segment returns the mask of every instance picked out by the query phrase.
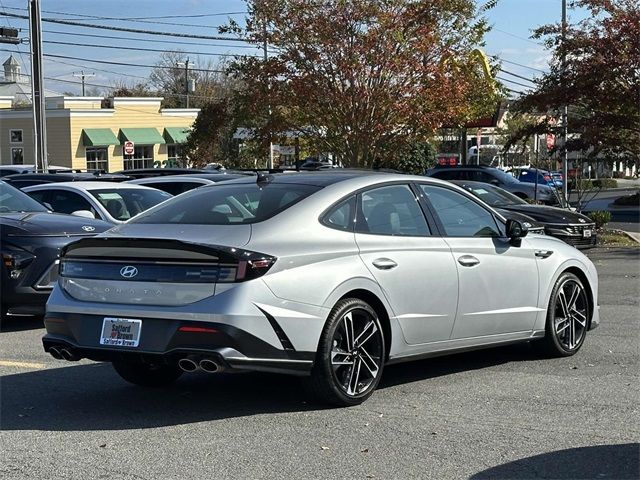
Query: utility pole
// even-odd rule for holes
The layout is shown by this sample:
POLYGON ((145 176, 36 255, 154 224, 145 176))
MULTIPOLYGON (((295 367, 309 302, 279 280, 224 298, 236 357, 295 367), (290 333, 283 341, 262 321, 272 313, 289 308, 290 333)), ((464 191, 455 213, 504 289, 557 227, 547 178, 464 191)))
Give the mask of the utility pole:
MULTIPOLYGON (((263 53, 265 64, 268 60, 268 52, 267 29, 267 23, 265 18, 263 29, 264 40, 263 43, 263 53)), ((269 158, 267 167, 269 170, 273 168, 273 145, 271 136, 271 132, 269 130, 269 158)), ((270 98, 269 100, 268 108, 269 122, 271 121, 271 116, 272 112, 270 102, 270 98)))
POLYGON ((185 108, 189 108, 189 95, 191 88, 189 77, 189 70, 190 60, 187 56, 186 62, 176 62, 176 66, 180 67, 184 65, 185 81, 184 86, 185 104, 185 108))
POLYGON ((32 92, 32 106, 34 125, 34 162, 36 171, 40 169, 46 174, 48 170, 45 99, 43 75, 42 67, 43 63, 40 0, 29 0, 30 43, 32 92))
POLYGON ((562 0, 562 41, 561 45, 562 51, 562 76, 563 88, 564 104, 562 116, 562 125, 563 145, 562 158, 563 190, 563 195, 568 205, 568 153, 567 149, 568 133, 568 106, 566 100, 567 97, 566 92, 566 47, 567 13, 567 0, 562 0))
POLYGON ((79 73, 73 73, 73 76, 81 78, 82 86, 82 95, 84 98, 85 94, 85 77, 94 77, 96 73, 91 73, 85 74, 83 70, 79 73))

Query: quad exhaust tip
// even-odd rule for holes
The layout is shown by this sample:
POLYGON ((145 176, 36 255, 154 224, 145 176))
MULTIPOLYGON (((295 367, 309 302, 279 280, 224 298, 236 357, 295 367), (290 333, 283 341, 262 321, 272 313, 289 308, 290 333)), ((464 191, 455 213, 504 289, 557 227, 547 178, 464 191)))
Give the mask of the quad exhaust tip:
POLYGON ((204 359, 200 360, 199 365, 200 368, 204 371, 208 373, 213 373, 217 372, 221 369, 219 365, 214 361, 210 359, 204 359))
POLYGON ((198 370, 199 368, 198 364, 193 359, 189 358, 183 358, 178 361, 178 364, 179 368, 185 372, 194 372, 198 370))
POLYGON ((64 358, 63 357, 60 351, 57 347, 50 347, 49 350, 50 355, 54 358, 58 360, 62 360, 64 358))
POLYGON ((63 348, 58 351, 63 359, 69 361, 76 361, 80 360, 80 357, 76 355, 73 351, 63 348))

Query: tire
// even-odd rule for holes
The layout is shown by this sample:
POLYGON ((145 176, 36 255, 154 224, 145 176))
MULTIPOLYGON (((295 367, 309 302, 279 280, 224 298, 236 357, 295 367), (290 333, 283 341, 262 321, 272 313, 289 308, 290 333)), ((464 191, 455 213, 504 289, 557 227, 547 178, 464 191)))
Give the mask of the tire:
POLYGON ((372 395, 381 378, 385 359, 385 341, 383 331, 377 314, 367 303, 359 299, 351 298, 341 300, 336 304, 328 318, 320 338, 319 345, 311 375, 307 380, 307 389, 316 400, 336 406, 352 406, 360 404, 372 395))
POLYGON ((141 386, 148 387, 161 387, 170 385, 178 379, 183 373, 178 366, 162 365, 155 365, 143 363, 139 361, 124 361, 118 360, 112 362, 113 367, 120 377, 130 383, 141 386))
POLYGON ((586 290, 581 280, 574 274, 565 271, 558 279, 552 291, 548 307, 544 339, 532 343, 539 352, 552 357, 567 357, 576 354, 582 346, 586 337, 590 315, 589 303, 586 290))

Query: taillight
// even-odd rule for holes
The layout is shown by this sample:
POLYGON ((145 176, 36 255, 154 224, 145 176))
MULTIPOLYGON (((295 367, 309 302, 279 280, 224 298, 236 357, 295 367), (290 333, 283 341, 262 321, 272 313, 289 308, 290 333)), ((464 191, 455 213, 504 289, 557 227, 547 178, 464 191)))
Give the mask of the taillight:
POLYGON ((276 257, 264 257, 253 260, 239 260, 236 272, 236 281, 243 281, 257 278, 263 275, 272 267, 276 260, 276 257))
POLYGON ((548 175, 544 175, 544 177, 543 177, 545 181, 551 181, 551 177, 548 175))
POLYGON ((9 274, 10 278, 15 279, 19 278, 23 269, 27 267, 33 260, 35 256, 24 250, 5 244, 1 255, 3 264, 9 274))

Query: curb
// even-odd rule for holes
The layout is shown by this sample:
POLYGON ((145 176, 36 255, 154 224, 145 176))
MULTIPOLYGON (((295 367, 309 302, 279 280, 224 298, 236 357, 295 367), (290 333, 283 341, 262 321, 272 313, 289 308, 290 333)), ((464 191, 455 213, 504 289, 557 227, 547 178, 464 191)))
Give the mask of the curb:
POLYGON ((640 245, 640 234, 621 230, 622 234, 623 233, 629 238, 637 243, 639 243, 640 245))

